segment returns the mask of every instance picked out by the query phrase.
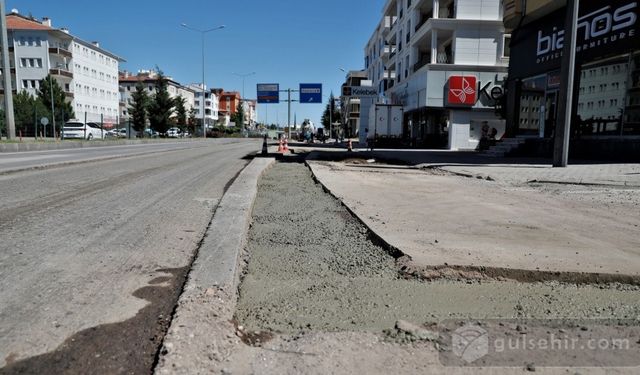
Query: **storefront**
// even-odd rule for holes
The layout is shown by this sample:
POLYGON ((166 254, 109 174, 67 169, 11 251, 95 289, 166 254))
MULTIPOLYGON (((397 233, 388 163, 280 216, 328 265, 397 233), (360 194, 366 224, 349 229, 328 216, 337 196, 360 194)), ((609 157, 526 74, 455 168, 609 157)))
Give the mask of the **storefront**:
POLYGON ((496 111, 496 106, 502 97, 505 73, 502 67, 488 67, 484 71, 436 70, 423 72, 423 76, 418 75, 402 89, 395 91, 391 101, 405 106, 403 126, 403 145, 421 148, 433 148, 457 150, 474 150, 478 148, 483 137, 483 128, 488 128, 495 139, 500 139, 505 134, 505 122, 496 111))
MULTIPOLYGON (((640 142, 640 48, 640 40, 637 36, 637 27, 640 8, 637 1, 623 0, 581 0, 577 35, 577 55, 575 89, 571 133, 573 139, 588 139, 592 145, 595 138, 603 142, 640 142)), ((513 136, 528 137, 551 140, 554 136, 558 112, 560 80, 560 67, 564 37, 565 7, 515 30, 512 37, 508 87, 507 119, 507 134, 513 136)))

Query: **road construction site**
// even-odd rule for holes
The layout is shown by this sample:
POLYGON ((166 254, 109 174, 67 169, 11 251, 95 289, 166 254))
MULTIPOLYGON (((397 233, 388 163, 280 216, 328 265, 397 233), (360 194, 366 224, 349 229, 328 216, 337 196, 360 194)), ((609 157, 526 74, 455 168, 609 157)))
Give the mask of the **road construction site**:
MULTIPOLYGON (((597 284, 554 281, 524 282, 502 278, 466 278, 459 275, 438 277, 428 280, 406 272, 406 255, 384 243, 315 180, 308 167, 303 163, 280 162, 267 172, 260 181, 247 243, 244 268, 235 318, 236 332, 245 342, 220 366, 230 373, 315 373, 335 371, 345 373, 356 368, 355 362, 374 373, 393 371, 407 374, 417 370, 442 371, 437 356, 439 325, 445 320, 502 319, 546 320, 563 319, 585 320, 596 319, 635 321, 640 315, 640 287, 631 283, 610 282, 597 284), (421 337, 403 327, 407 326, 419 329, 432 329, 435 333, 421 337)), ((517 372, 528 367, 524 361, 511 369, 517 372)))

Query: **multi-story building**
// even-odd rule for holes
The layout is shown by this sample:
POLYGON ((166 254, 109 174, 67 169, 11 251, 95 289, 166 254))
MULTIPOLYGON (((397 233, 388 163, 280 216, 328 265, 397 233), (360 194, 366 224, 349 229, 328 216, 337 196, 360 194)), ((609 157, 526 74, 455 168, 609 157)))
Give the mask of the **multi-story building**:
POLYGON ((504 122, 495 113, 496 99, 500 96, 509 61, 508 50, 509 37, 502 22, 503 14, 502 0, 386 0, 382 17, 365 49, 365 68, 374 87, 378 88, 383 100, 389 104, 400 104, 404 106, 404 142, 418 146, 439 147, 453 149, 473 149, 477 147, 485 124, 496 129, 499 138, 504 132, 504 122))
MULTIPOLYGON (((370 99, 362 99, 357 97, 345 96, 340 96, 342 119, 340 119, 343 124, 342 135, 347 138, 357 137, 361 132, 361 115, 368 117, 369 110, 372 100, 370 99), (367 103, 363 106, 363 102, 367 103)), ((371 86, 371 82, 367 76, 367 72, 363 70, 356 71, 348 71, 345 81, 341 87, 356 86, 371 86)))
MULTIPOLYGON (((571 134, 574 138, 571 149, 572 156, 595 157, 611 157, 615 153, 621 155, 637 155, 639 143, 635 140, 640 134, 640 44, 637 34, 640 7, 637 1, 625 0, 611 0, 604 3, 598 0, 580 0, 576 53, 576 68, 572 112, 571 134)), ((566 16, 566 2, 547 0, 506 0, 505 4, 504 21, 506 26, 513 28, 511 47, 511 62, 509 70, 507 112, 508 134, 528 139, 527 143, 536 145, 533 149, 545 151, 549 155, 552 147, 561 96, 561 77, 560 72, 564 43, 564 32, 566 16)))
POLYGON ((202 84, 196 84, 194 83, 187 86, 195 92, 194 106, 196 118, 199 124, 202 125, 202 114, 204 110, 205 123, 207 128, 211 128, 218 122, 219 118, 218 112, 219 108, 219 96, 215 89, 209 90, 204 85, 204 90, 202 84), (202 100, 203 92, 204 91, 204 100, 202 100))
POLYGON ((244 123, 245 127, 253 128, 256 125, 258 116, 257 111, 257 100, 243 99, 242 103, 244 111, 244 123))
MULTIPOLYGON (((140 70, 136 75, 132 75, 129 71, 122 71, 119 76, 119 84, 121 116, 124 121, 129 119, 128 109, 132 103, 132 95, 136 90, 137 83, 141 83, 148 92, 146 93, 150 96, 154 95, 157 91, 157 82, 158 76, 157 72, 150 70, 140 70)), ((167 80, 167 90, 171 98, 175 98, 179 96, 185 99, 185 107, 188 114, 195 105, 195 99, 196 95, 193 87, 184 86, 174 80, 170 77, 165 77, 167 80)), ((176 117, 175 113, 170 117, 176 117)))
POLYGON ((13 12, 7 16, 12 79, 12 86, 16 91, 26 91, 33 95, 39 90, 41 81, 49 74, 54 78, 64 91, 74 110, 76 119, 91 122, 103 122, 108 126, 119 122, 118 97, 118 66, 123 59, 100 47, 99 42, 87 42, 73 35, 65 28, 57 29, 52 26, 52 19, 46 18, 39 20, 13 12))
POLYGON ((228 118, 237 112, 241 102, 241 96, 239 92, 235 91, 229 92, 219 89, 220 94, 219 95, 220 100, 219 109, 219 116, 228 118))

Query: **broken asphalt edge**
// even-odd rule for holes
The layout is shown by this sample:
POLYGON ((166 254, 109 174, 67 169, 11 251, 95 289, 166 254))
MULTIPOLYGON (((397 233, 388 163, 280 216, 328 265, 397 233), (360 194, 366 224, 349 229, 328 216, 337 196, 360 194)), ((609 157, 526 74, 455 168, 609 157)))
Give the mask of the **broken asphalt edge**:
POLYGON ((617 283, 633 285, 640 285, 640 276, 620 274, 558 271, 547 271, 472 265, 453 265, 449 264, 435 265, 416 265, 410 256, 389 242, 371 226, 367 224, 366 220, 344 202, 342 198, 330 189, 317 175, 312 164, 319 160, 307 159, 305 164, 311 172, 314 180, 322 186, 323 190, 338 200, 345 209, 364 226, 368 229, 372 240, 395 258, 400 269, 400 273, 403 277, 423 280, 452 279, 481 280, 485 279, 508 280, 523 282, 546 282, 553 281, 574 284, 600 284, 617 283))
POLYGON ((170 326, 161 348, 154 374, 188 374, 210 372, 224 361, 239 343, 239 339, 235 334, 235 327, 232 320, 237 300, 237 289, 240 278, 240 269, 241 255, 244 249, 258 187, 258 182, 263 173, 276 162, 274 158, 255 158, 238 176, 220 201, 191 270, 183 292, 180 297, 170 326))

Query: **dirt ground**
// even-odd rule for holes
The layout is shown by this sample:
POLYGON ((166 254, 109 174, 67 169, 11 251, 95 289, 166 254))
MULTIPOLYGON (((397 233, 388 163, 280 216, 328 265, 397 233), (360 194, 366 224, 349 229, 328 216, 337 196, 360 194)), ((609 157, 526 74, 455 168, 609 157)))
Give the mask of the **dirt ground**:
MULTIPOLYGON (((566 373, 567 369, 543 369, 544 365, 566 366, 639 366, 631 359, 640 353, 639 327, 640 305, 640 287, 616 283, 579 285, 554 281, 529 283, 504 280, 468 280, 446 277, 428 281, 407 277, 401 267, 402 263, 375 241, 370 232, 335 199, 314 182, 310 172, 303 164, 279 163, 262 177, 247 246, 247 260, 236 313, 237 334, 246 341, 222 365, 225 373, 389 373, 451 373, 495 373, 493 366, 501 365, 499 373, 514 373, 536 370, 553 373, 566 373), (592 356, 582 352, 558 357, 558 352, 515 355, 507 358, 488 357, 474 364, 487 368, 449 367, 452 350, 446 339, 447 334, 464 322, 472 321, 498 337, 527 334, 538 339, 553 329, 565 333, 573 328, 581 338, 587 332, 606 337, 625 335, 632 342, 628 352, 597 356, 597 362, 586 361, 592 356), (605 320, 603 326, 592 319, 605 320), (561 358, 573 358, 562 363, 561 358)), ((579 373, 600 373, 601 367, 595 367, 579 373)), ((625 374, 629 367, 615 370, 625 374)))

